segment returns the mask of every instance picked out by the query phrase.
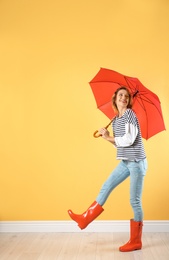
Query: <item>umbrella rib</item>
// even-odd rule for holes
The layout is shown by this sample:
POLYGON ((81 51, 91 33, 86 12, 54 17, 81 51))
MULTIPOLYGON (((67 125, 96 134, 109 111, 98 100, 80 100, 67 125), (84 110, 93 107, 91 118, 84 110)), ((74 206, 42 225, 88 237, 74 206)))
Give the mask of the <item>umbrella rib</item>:
MULTIPOLYGON (((140 99, 154 106, 157 110, 161 117, 162 119, 162 111, 156 106, 155 105, 149 98, 142 95, 141 93, 141 95, 137 94, 139 95, 139 99, 140 99)), ((137 100, 138 102, 142 107, 144 109, 143 105, 141 105, 139 101, 140 100, 137 100)), ((143 102, 141 103, 143 104, 143 102)))
POLYGON ((128 80, 127 76, 124 76, 126 82, 128 87, 129 87, 132 92, 133 95, 135 90, 136 91, 137 90, 132 83, 128 80), (132 89, 130 85, 132 85, 133 89, 132 89), (134 90, 134 91, 133 92, 133 90, 134 90))
MULTIPOLYGON (((142 108, 145 113, 146 121, 146 126, 148 130, 148 118, 145 106, 140 95, 139 95, 139 93, 137 94, 140 96, 140 99, 137 99, 138 102, 142 108), (140 103, 140 101, 141 101, 141 102, 140 103)), ((147 134, 146 139, 148 139, 148 131, 146 131, 147 134)))

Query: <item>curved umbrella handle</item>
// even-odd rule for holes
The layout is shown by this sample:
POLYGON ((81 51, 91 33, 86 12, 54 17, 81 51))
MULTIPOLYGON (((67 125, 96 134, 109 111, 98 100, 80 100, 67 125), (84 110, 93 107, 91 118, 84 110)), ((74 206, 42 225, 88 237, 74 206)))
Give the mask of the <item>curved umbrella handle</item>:
POLYGON ((98 134, 98 130, 96 130, 93 134, 94 137, 97 138, 103 136, 100 134, 98 134))
MULTIPOLYGON (((103 136, 100 134, 98 134, 98 130, 96 130, 93 134, 94 137, 97 138, 103 136)), ((105 129, 107 129, 111 124, 114 118, 108 123, 110 124, 106 125, 105 129)))

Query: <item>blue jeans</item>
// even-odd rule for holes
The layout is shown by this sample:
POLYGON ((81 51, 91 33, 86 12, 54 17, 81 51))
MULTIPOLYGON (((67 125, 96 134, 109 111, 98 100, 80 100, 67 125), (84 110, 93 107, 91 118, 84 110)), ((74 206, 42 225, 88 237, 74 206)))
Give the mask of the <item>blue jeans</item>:
POLYGON ((147 167, 147 160, 145 159, 137 162, 135 161, 122 160, 119 164, 111 174, 107 180, 103 185, 98 196, 97 195, 96 201, 102 206, 106 201, 108 197, 114 188, 116 187, 128 177, 130 176, 130 203, 132 207, 134 214, 134 220, 137 221, 141 221, 143 220, 142 199, 142 194, 144 177, 146 173, 147 167))

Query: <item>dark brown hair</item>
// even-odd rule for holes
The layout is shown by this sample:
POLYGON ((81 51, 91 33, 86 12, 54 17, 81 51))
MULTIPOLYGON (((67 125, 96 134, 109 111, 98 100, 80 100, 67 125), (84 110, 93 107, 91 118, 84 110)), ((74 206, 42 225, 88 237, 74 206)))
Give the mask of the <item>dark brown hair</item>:
POLYGON ((129 102, 127 106, 127 108, 132 108, 132 97, 130 92, 127 87, 123 86, 121 87, 119 87, 115 92, 112 98, 113 107, 116 112, 118 112, 118 110, 115 100, 116 102, 116 99, 117 95, 120 90, 126 90, 129 96, 129 102))

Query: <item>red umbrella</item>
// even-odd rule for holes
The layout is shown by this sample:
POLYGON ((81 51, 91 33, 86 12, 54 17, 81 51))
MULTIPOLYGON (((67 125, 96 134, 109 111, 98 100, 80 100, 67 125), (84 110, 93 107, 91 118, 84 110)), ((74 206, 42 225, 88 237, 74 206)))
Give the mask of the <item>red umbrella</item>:
MULTIPOLYGON (((165 127, 161 107, 160 101, 157 95, 148 89, 136 78, 131 77, 123 75, 115 71, 109 69, 101 68, 94 78, 89 82, 95 98, 97 106, 108 118, 112 120, 115 115, 115 113, 112 107, 112 97, 117 88, 124 86, 128 88, 133 98, 133 108, 139 120, 141 128, 142 136, 143 138, 148 139, 161 131, 165 130, 165 127)), ((105 127, 107 128, 111 123, 111 122, 105 127)))

